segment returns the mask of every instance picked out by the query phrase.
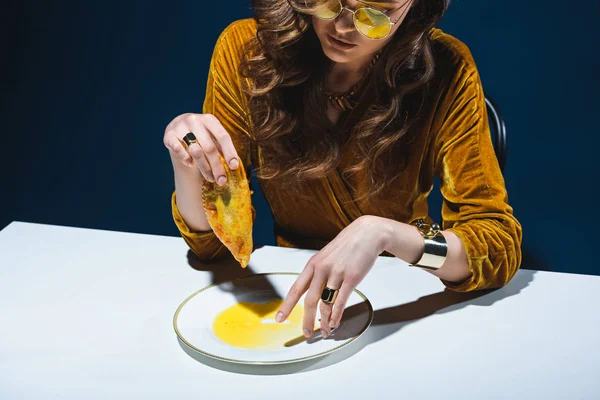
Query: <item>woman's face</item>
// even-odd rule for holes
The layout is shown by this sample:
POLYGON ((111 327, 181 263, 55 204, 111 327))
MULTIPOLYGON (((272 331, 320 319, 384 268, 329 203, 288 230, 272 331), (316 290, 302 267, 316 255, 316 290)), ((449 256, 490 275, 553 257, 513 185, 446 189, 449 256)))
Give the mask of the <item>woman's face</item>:
POLYGON ((312 21, 315 31, 321 43, 325 55, 333 61, 339 63, 345 63, 357 60, 368 58, 382 48, 390 41, 406 15, 413 0, 392 0, 370 1, 342 0, 342 5, 354 11, 359 7, 370 7, 383 12, 393 21, 398 21, 392 27, 388 36, 379 40, 370 39, 358 32, 354 24, 352 13, 344 9, 334 20, 323 20, 313 16, 312 21))

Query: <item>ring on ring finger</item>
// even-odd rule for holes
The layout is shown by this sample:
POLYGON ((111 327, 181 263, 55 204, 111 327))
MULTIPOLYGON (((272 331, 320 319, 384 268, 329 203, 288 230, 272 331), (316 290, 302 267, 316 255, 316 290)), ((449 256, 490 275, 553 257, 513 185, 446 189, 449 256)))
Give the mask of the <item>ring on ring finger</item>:
POLYGON ((184 134, 183 140, 189 150, 189 148, 193 143, 198 143, 197 139, 193 132, 188 132, 185 136, 184 134))
POLYGON ((328 287, 325 287, 322 292, 321 296, 321 300, 325 303, 327 303, 333 305, 339 293, 339 289, 332 289, 328 287))

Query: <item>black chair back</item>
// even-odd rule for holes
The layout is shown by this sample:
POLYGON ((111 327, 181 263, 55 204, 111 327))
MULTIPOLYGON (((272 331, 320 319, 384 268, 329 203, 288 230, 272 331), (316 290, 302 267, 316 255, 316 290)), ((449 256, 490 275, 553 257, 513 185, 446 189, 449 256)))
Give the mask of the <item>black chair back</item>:
POLYGON ((506 126, 498 107, 490 97, 486 95, 485 99, 488 115, 490 122, 490 130, 494 147, 495 153, 502 171, 504 170, 506 164, 507 150, 507 137, 506 126))

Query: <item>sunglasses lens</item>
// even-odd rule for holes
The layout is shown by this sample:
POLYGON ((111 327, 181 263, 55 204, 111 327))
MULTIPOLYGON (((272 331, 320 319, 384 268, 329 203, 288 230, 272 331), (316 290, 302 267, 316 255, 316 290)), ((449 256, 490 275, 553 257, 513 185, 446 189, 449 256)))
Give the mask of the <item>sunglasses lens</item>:
POLYGON ((339 0, 325 0, 321 1, 315 2, 313 15, 320 19, 324 19, 328 20, 336 18, 340 13, 342 9, 341 4, 339 0))
POLYGON ((392 28, 388 17, 380 11, 369 8, 361 8, 356 10, 355 17, 355 23, 358 30, 367 37, 374 39, 381 39, 387 36, 392 28))

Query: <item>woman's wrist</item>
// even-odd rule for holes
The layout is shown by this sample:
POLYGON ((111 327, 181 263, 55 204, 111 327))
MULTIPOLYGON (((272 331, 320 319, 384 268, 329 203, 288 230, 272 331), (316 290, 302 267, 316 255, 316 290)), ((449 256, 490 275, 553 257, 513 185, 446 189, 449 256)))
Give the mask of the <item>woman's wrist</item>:
POLYGON ((416 263, 422 256, 424 249, 424 243, 423 238, 416 228, 416 227, 390 219, 385 218, 381 218, 381 241, 383 250, 403 260, 408 263, 416 263))
MULTIPOLYGON (((425 248, 424 238, 416 227, 412 225, 399 222, 391 219, 381 218, 380 224, 381 228, 381 239, 383 246, 383 250, 388 252, 410 264, 414 264, 418 262, 423 255, 425 248)), ((469 265, 464 246, 462 242, 454 233, 447 231, 440 231, 444 236, 447 242, 447 255, 442 268, 435 270, 426 270, 441 279, 453 282, 460 282, 469 277, 471 273, 469 269, 469 265)))

